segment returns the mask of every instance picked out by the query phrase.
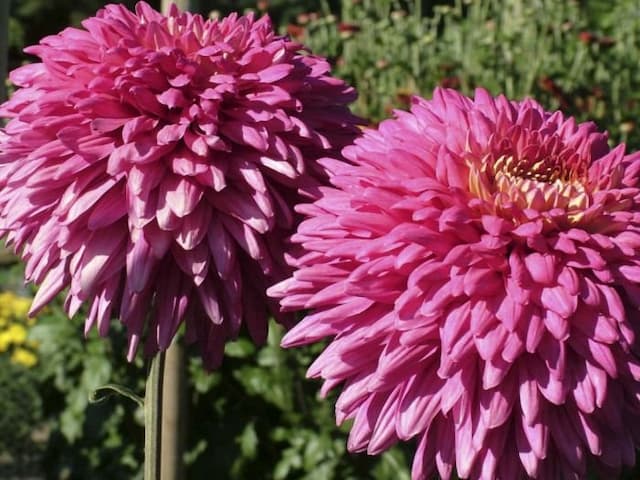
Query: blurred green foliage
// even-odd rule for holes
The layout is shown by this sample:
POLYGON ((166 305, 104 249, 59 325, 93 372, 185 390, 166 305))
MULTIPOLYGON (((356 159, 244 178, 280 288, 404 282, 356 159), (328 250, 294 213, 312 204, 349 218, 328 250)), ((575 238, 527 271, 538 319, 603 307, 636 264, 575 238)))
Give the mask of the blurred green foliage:
MULTIPOLYGON (((278 347, 284 330, 273 323, 266 346, 257 349, 246 337, 228 345, 224 366, 216 372, 205 372, 196 351, 190 352, 188 363, 188 392, 187 441, 185 459, 188 479, 209 479, 212 471, 221 472, 219 478, 238 480, 253 478, 324 480, 390 479, 408 480, 408 452, 397 447, 378 458, 349 455, 346 451, 347 428, 336 428, 332 411, 335 398, 324 400, 317 397, 318 383, 305 380, 305 370, 319 351, 319 346, 289 352, 278 347)), ((122 396, 112 395, 95 404, 90 401, 96 389, 110 383, 122 385, 143 396, 145 369, 141 357, 129 365, 124 358, 126 340, 122 327, 115 322, 108 338, 99 338, 94 331, 82 338, 82 318, 66 319, 60 303, 43 310, 29 337, 39 343, 40 364, 26 372, 3 367, 7 360, 0 355, 0 388, 3 394, 0 404, 0 430, 10 441, 0 443, 0 479, 2 475, 2 455, 10 454, 8 465, 14 471, 32 469, 35 457, 47 479, 142 479, 143 412, 137 404, 122 396), (38 442, 31 438, 34 431, 43 431, 38 442)))
MULTIPOLYGON (((532 95, 550 109, 560 108, 582 120, 590 119, 611 132, 613 141, 626 140, 632 148, 639 148, 640 80, 636 66, 640 55, 640 13, 635 0, 508 0, 444 1, 356 0, 262 0, 200 0, 194 3, 200 12, 253 9, 268 11, 281 30, 308 44, 315 53, 330 57, 335 73, 356 86, 361 95, 354 109, 373 124, 389 116, 394 108, 406 108, 412 93, 429 97, 434 86, 448 86, 470 94, 478 85, 514 98, 532 95)), ((188 367, 187 479, 209 479, 214 471, 219 479, 408 480, 413 443, 403 444, 376 458, 346 453, 347 426, 335 427, 333 411, 335 393, 324 399, 318 398, 319 383, 304 379, 304 372, 322 346, 286 351, 278 347, 282 329, 273 324, 266 347, 256 348, 245 337, 227 346, 224 366, 214 373, 204 372, 196 352, 190 352, 188 367)), ((140 357, 131 365, 124 360, 126 336, 116 321, 106 340, 91 332, 85 340, 82 334, 82 318, 67 320, 59 304, 44 310, 28 337, 38 343, 39 364, 29 370, 11 364, 0 353, 0 478, 32 469, 34 462, 47 479, 140 479, 143 437, 141 410, 125 397, 110 397, 95 405, 88 400, 96 388, 107 383, 123 384, 142 396, 146 369, 140 357)), ((20 49, 94 13, 104 2, 97 0, 13 0, 10 28, 12 68, 27 60, 20 49)), ((6 266, 0 267, 0 286, 24 293, 20 271, 6 266)))
POLYGON ((227 478, 240 480, 250 478, 325 480, 337 479, 352 480, 369 478, 375 480, 393 478, 409 480, 406 453, 397 448, 376 459, 371 457, 349 455, 346 451, 346 428, 336 428, 332 410, 335 398, 321 400, 317 395, 318 383, 305 380, 305 370, 319 351, 320 347, 288 351, 278 347, 283 332, 280 326, 272 324, 266 346, 258 349, 246 338, 227 345, 225 363, 221 370, 211 373, 204 372, 196 355, 192 356, 189 366, 191 388, 189 434, 189 478, 204 479, 214 466, 216 471, 227 472, 227 478))
POLYGON ((34 440, 43 415, 43 407, 39 389, 40 385, 38 379, 32 370, 20 365, 10 362, 5 354, 0 359, 0 425, 0 478, 10 478, 14 476, 32 474, 37 471, 37 463, 40 459, 43 448, 42 444, 34 440))
POLYGON ((435 86, 455 88, 469 94, 480 85, 495 94, 503 93, 514 100, 531 95, 549 109, 560 109, 582 120, 593 120, 610 133, 613 141, 625 141, 633 148, 640 148, 640 130, 636 124, 640 111, 640 78, 637 65, 640 54, 640 11, 636 1, 518 0, 457 0, 451 4, 435 6, 427 16, 420 2, 405 3, 391 0, 344 0, 340 14, 336 15, 325 7, 321 15, 307 21, 302 37, 312 49, 333 59, 336 66, 335 73, 355 84, 360 94, 355 111, 375 123, 389 116, 393 108, 406 108, 411 94, 419 94, 428 97, 435 86))
POLYGON ((29 337, 39 343, 40 364, 33 370, 38 372, 47 428, 50 433, 43 457, 43 469, 51 479, 119 478, 134 478, 142 466, 140 452, 143 439, 143 418, 141 409, 123 397, 91 405, 90 398, 97 388, 110 382, 120 383, 142 393, 144 386, 144 371, 142 359, 138 359, 131 365, 123 359, 125 340, 121 325, 115 324, 108 339, 99 338, 94 330, 85 339, 82 334, 82 320, 78 318, 71 321, 67 319, 60 304, 55 304, 42 311, 29 337))

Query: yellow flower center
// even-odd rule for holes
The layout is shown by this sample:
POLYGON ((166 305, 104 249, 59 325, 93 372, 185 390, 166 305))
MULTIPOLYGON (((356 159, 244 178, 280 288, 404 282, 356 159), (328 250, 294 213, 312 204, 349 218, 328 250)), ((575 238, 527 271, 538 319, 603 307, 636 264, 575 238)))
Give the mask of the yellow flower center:
POLYGON ((502 156, 492 162, 487 158, 480 162, 469 162, 469 190, 477 197, 493 204, 495 213, 503 212, 505 208, 514 205, 521 209, 530 208, 541 212, 557 208, 565 210, 570 224, 580 220, 581 214, 590 204, 590 196, 585 185, 586 172, 560 164, 545 161, 529 162, 525 160, 517 160, 512 157, 502 156))

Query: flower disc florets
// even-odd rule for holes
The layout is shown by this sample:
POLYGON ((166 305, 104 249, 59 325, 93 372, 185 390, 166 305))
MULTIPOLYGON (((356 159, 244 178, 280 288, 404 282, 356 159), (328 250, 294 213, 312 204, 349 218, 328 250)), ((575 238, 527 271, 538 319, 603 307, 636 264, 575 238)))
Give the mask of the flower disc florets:
POLYGON ((342 153, 353 163, 325 160, 334 187, 322 189, 322 198, 298 209, 307 216, 293 239, 304 248, 292 277, 271 288, 285 310, 310 309, 314 311, 286 335, 284 346, 307 344, 328 336, 334 339, 309 369, 309 376, 325 378, 324 392, 342 383, 344 387, 336 405, 337 420, 353 419, 348 448, 377 454, 399 440, 418 439, 413 468, 413 479, 457 476, 470 479, 585 478, 590 467, 613 479, 624 465, 633 465, 640 440, 640 364, 637 338, 640 325, 640 154, 625 156, 623 145, 610 151, 606 138, 590 123, 579 124, 559 113, 547 113, 534 101, 511 102, 478 89, 473 100, 454 91, 436 90, 432 100, 414 99, 412 109, 370 130, 342 153))
POLYGON ((219 363, 225 341, 236 336, 243 321, 256 341, 264 339, 267 328, 266 285, 285 276, 284 241, 295 226, 290 204, 316 188, 326 176, 316 160, 327 153, 336 154, 358 131, 346 105, 356 97, 353 89, 329 75, 329 63, 305 52, 299 44, 275 34, 268 18, 231 15, 218 21, 172 9, 165 17, 140 1, 134 13, 119 5, 109 5, 82 24, 85 29, 69 28, 25 50, 43 61, 16 69, 10 78, 19 88, 0 113, 11 118, 0 139, 0 227, 27 262, 26 280, 42 283, 31 310, 35 312, 68 286, 66 309, 73 315, 85 301, 91 304, 87 328, 96 323, 101 334, 106 333, 110 316, 117 315, 127 326, 130 339, 129 357, 133 356, 146 324, 148 353, 167 348, 182 321, 186 319, 188 336, 201 344, 208 365, 219 363))

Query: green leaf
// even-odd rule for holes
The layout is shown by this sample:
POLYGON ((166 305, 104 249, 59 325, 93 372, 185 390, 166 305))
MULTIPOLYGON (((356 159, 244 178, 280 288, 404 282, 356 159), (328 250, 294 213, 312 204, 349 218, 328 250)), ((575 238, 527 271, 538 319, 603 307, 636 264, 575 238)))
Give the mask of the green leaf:
POLYGON ((144 406, 144 399, 138 395, 126 386, 110 383, 112 384, 106 384, 96 388, 89 394, 89 403, 100 403, 104 401, 115 394, 128 398, 136 403, 140 407, 144 406))
POLYGON ((69 441, 73 442, 80 438, 82 431, 82 426, 84 418, 77 415, 77 412, 74 412, 71 408, 63 411, 60 417, 60 427, 61 431, 64 435, 69 441))
POLYGON ((238 439, 240 446, 242 454, 250 459, 256 458, 257 449, 259 441, 255 428, 254 422, 249 422, 245 427, 242 433, 238 439))
POLYGON ((240 338, 235 341, 230 342, 226 344, 225 349, 225 355, 232 358, 245 358, 249 357, 254 354, 256 349, 253 343, 248 339, 244 338, 240 338))

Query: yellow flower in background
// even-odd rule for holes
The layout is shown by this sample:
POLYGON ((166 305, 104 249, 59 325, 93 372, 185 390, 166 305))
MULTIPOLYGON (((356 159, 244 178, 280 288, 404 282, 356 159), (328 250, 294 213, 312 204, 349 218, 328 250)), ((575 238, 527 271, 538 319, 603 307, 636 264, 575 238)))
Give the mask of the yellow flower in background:
POLYGON ((37 362, 37 356, 33 352, 23 348, 16 348, 13 352, 10 359, 12 363, 22 365, 28 368, 33 367, 37 362))
POLYGON ((0 353, 5 352, 10 355, 10 361, 15 364, 19 364, 28 368, 33 366, 37 363, 38 359, 36 352, 37 347, 37 343, 28 339, 28 328, 34 325, 35 319, 26 317, 31 303, 31 299, 19 296, 10 291, 0 292, 0 353))
POLYGON ((11 292, 0 292, 0 315, 5 316, 10 316, 11 314, 12 306, 14 299, 17 296, 11 292))
POLYGON ((0 317, 5 323, 12 317, 11 310, 11 305, 10 301, 8 301, 4 295, 5 294, 0 294, 0 317))
POLYGON ((26 328, 22 325, 17 323, 12 323, 6 331, 11 343, 18 345, 23 344, 26 340, 27 336, 27 332, 26 328))
POLYGON ((7 332, 0 332, 0 352, 6 352, 11 344, 11 343, 9 335, 7 335, 7 332))
POLYGON ((32 319, 28 319, 27 315, 31 305, 31 299, 29 298, 14 296, 12 304, 12 311, 14 316, 18 318, 23 318, 29 320, 34 320, 32 319))

